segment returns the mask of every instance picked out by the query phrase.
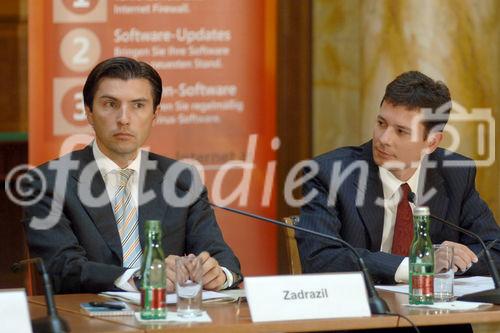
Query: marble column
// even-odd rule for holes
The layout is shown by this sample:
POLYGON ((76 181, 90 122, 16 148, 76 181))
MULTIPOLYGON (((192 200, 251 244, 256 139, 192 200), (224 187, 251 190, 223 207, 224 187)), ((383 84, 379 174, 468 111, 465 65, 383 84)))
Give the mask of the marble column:
MULTIPOLYGON (((356 145, 370 138, 378 107, 387 83, 400 73, 409 70, 419 70, 433 78, 443 80, 450 89, 457 110, 472 112, 476 109, 489 109, 494 120, 500 115, 500 0, 357 0, 353 1, 331 0, 313 0, 313 113, 314 155, 345 145, 356 145)), ((483 162, 490 156, 495 155, 495 161, 488 166, 478 168, 477 186, 482 196, 492 209, 498 221, 500 221, 500 159, 500 139, 498 128, 489 133, 486 121, 463 121, 453 116, 449 126, 460 134, 458 152, 483 162), (494 136, 494 146, 487 143, 488 134, 494 136), (485 132, 481 135, 481 126, 485 132)), ((448 139, 442 144, 444 148, 455 142, 447 132, 448 139)))

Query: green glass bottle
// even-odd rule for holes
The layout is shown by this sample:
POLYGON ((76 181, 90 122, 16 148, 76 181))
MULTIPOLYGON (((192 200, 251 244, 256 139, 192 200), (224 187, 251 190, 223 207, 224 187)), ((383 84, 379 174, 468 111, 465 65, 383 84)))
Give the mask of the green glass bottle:
POLYGON ((414 235, 413 241, 410 248, 409 261, 409 304, 433 304, 434 296, 433 290, 434 288, 434 258, 432 242, 430 238, 429 227, 430 229, 430 212, 428 207, 423 206, 419 207, 415 207, 413 211, 414 235))
POLYGON ((165 319, 167 314, 166 297, 166 277, 164 255, 161 245, 161 239, 162 235, 160 221, 154 220, 149 220, 145 222, 146 240, 146 245, 141 268, 141 273, 142 277, 140 282, 141 300, 141 319, 165 319))

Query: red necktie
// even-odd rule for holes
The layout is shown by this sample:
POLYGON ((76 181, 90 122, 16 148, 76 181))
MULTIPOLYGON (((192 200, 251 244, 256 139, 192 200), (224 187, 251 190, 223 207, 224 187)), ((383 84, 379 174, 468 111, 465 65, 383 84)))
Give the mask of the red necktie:
POLYGON ((404 256, 408 256, 410 246, 412 242, 413 238, 413 232, 412 211, 408 199, 408 195, 411 190, 408 184, 406 183, 401 185, 401 189, 402 193, 400 201, 397 208, 396 221, 394 229, 393 241, 392 248, 392 254, 400 255, 404 256))

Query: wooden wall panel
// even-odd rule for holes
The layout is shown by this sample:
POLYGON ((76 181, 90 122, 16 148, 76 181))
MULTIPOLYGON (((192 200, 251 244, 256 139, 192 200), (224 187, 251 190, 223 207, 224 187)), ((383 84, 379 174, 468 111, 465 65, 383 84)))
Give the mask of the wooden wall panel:
MULTIPOLYGON (((311 135, 311 1, 280 0, 278 4, 278 60, 277 132, 281 142, 281 147, 278 151, 278 168, 277 172, 278 196, 278 216, 282 217, 297 214, 300 210, 288 206, 284 199, 283 188, 287 174, 294 165, 300 161, 311 157, 312 140, 311 135)), ((280 230, 278 243, 279 273, 285 273, 289 272, 284 245, 285 234, 284 230, 280 230)), ((298 189, 296 197, 301 197, 298 189)))
POLYGON ((20 221, 22 213, 21 208, 12 202, 7 196, 5 189, 5 177, 13 167, 27 162, 27 142, 0 142, 0 184, 1 188, 0 195, 0 230, 0 288, 15 288, 24 287, 23 274, 14 274, 10 269, 11 265, 15 262, 27 257, 24 234, 20 221))
POLYGON ((2 74, 2 78, 0 81, 0 132, 23 132, 27 131, 27 25, 25 4, 26 0, 10 0, 2 1, 0 8, 0 43, 2 50, 0 53, 0 63, 2 74))

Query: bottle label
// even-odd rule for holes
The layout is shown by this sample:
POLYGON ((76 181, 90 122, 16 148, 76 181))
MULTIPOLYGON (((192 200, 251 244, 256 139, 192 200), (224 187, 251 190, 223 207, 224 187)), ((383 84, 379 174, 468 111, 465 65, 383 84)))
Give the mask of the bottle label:
POLYGON ((166 307, 166 288, 148 288, 145 290, 141 288, 141 307, 143 308, 156 309, 160 309, 166 307))
POLYGON ((417 296, 432 296, 434 292, 433 290, 434 284, 434 279, 433 275, 413 275, 412 278, 412 295, 417 296))

